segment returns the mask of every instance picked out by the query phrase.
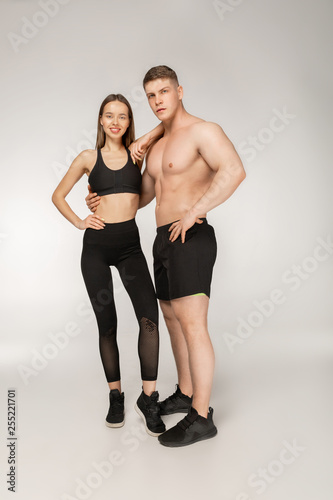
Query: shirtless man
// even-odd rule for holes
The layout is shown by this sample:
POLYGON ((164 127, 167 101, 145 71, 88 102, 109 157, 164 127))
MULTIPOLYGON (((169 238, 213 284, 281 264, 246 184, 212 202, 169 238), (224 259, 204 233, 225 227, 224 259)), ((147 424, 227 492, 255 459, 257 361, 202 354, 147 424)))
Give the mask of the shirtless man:
MULTIPOLYGON (((212 419, 213 409, 209 406, 214 370, 214 353, 207 326, 207 320, 211 278, 216 255, 216 242, 213 228, 207 222, 205 214, 229 198, 245 177, 243 165, 231 142, 220 127, 191 115, 185 110, 182 102, 183 90, 174 71, 166 66, 157 66, 149 70, 145 76, 143 83, 150 107, 162 123, 165 131, 163 137, 151 145, 146 158, 146 167, 143 177, 140 207, 146 206, 156 195, 156 211, 157 233, 153 248, 156 291, 169 333, 177 369, 178 381, 176 393, 160 403, 161 415, 179 412, 187 413, 186 417, 158 438, 161 444, 171 447, 185 446, 215 436, 217 431, 212 419)), ((88 205, 93 211, 99 199, 88 195, 88 205)), ((138 157, 143 153, 138 140, 137 150, 131 152, 138 157)))

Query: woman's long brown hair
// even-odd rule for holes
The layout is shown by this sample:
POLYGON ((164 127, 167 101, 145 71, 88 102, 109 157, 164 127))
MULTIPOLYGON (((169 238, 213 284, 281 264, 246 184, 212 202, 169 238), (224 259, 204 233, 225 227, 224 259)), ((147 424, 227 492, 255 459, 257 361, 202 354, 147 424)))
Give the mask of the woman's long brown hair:
POLYGON ((128 148, 131 143, 135 140, 135 132, 133 114, 131 106, 127 99, 121 94, 109 94, 103 101, 100 107, 98 118, 97 130, 96 149, 101 149, 105 144, 105 133, 101 124, 100 119, 103 113, 105 105, 113 101, 118 101, 123 103, 127 106, 128 110, 129 117, 130 123, 128 128, 122 138, 123 145, 128 148))

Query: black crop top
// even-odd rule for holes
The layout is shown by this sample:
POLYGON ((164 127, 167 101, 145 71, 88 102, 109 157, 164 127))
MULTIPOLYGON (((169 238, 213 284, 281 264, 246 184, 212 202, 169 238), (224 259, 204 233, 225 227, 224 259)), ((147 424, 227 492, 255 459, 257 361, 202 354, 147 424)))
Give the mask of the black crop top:
POLYGON ((93 192, 96 192, 100 196, 117 193, 127 192, 130 193, 140 194, 140 191, 142 179, 141 173, 138 166, 133 163, 129 150, 126 148, 128 159, 126 164, 121 169, 115 170, 111 169, 105 165, 101 152, 98 148, 97 153, 97 158, 96 163, 90 173, 89 178, 89 183, 93 192))

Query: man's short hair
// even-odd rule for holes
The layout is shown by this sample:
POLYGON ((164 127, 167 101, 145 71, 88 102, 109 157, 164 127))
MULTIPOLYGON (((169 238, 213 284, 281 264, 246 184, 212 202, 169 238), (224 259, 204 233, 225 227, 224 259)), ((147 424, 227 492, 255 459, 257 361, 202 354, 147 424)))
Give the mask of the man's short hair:
POLYGON ((173 70, 167 66, 163 65, 159 65, 159 66, 152 67, 146 74, 143 80, 143 88, 149 82, 158 79, 163 78, 167 78, 173 81, 179 86, 178 78, 177 75, 174 70, 173 70))

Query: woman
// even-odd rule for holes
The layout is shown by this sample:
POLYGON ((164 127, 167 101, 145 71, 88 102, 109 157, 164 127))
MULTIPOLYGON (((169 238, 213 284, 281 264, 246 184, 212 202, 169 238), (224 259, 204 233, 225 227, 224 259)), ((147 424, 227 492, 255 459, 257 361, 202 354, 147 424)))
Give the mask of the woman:
MULTIPOLYGON (((166 430, 160 417, 156 387, 159 345, 158 322, 158 308, 154 289, 145 258, 142 252, 135 217, 139 204, 141 181, 141 161, 135 164, 128 148, 134 140, 134 125, 132 109, 127 99, 120 94, 111 94, 104 99, 99 110, 96 150, 86 150, 80 153, 74 161, 54 192, 52 197, 52 201, 65 218, 78 228, 84 231, 81 267, 86 287, 98 323, 100 355, 110 390, 110 406, 105 425, 112 427, 121 427, 124 423, 124 395, 121 391, 121 382, 119 366, 119 355, 117 343, 117 319, 113 294, 112 277, 110 270, 111 265, 116 267, 132 302, 139 325, 138 351, 140 360, 142 384, 143 390, 137 401, 135 408, 143 419, 148 433, 156 437, 166 430), (72 210, 65 199, 73 187, 84 174, 88 174, 90 187, 102 198, 97 211, 82 220, 72 210)), ((161 135, 161 125, 142 138, 141 146, 145 146, 161 135)))

